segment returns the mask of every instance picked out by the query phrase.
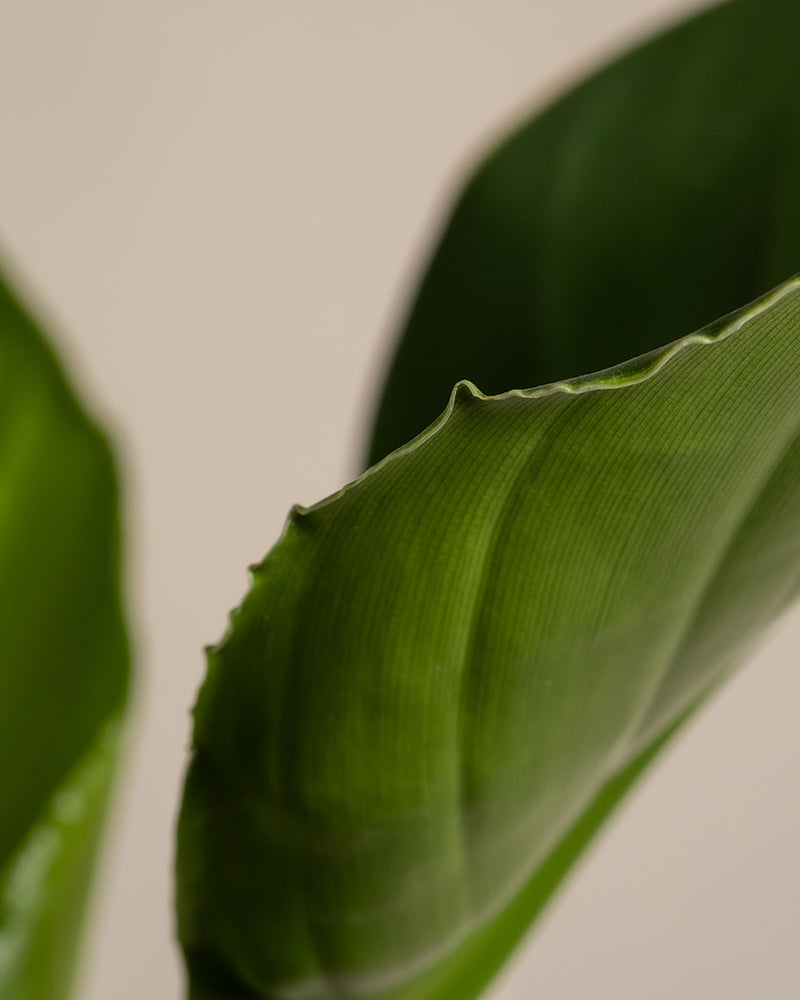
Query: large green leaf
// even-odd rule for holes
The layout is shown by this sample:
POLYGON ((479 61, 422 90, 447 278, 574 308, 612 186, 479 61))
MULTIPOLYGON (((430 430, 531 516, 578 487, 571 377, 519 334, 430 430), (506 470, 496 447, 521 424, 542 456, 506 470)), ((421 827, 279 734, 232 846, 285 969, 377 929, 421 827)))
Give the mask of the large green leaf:
POLYGON ((784 0, 739 1, 677 28, 584 85, 501 149, 471 182, 432 264, 396 360, 375 440, 373 456, 401 447, 332 498, 292 513, 280 541, 253 573, 252 587, 221 644, 209 652, 209 671, 195 710, 195 742, 178 831, 178 916, 193 1000, 328 1000, 335 997, 413 1000, 469 1000, 479 993, 621 795, 680 724, 746 656, 756 636, 796 597, 800 581, 800 280, 788 277, 800 264, 798 110, 793 107, 800 14, 784 0), (442 407, 449 384, 471 374, 493 397, 462 380, 438 422, 404 445, 442 407), (574 375, 633 356, 632 362, 528 390, 511 387, 574 375))
POLYGON ((93 849, 105 799, 128 674, 127 645, 119 608, 117 500, 113 463, 103 436, 82 412, 37 329, 5 284, 0 281, 0 630, 5 644, 0 669, 0 765, 3 791, 0 800, 0 995, 6 1000, 57 1000, 68 995, 75 958, 81 913, 89 881, 93 849))
MULTIPOLYGON (((562 866, 638 767, 672 728, 740 662, 757 633, 789 603, 800 583, 800 281, 796 279, 724 323, 599 376, 489 398, 462 382, 441 422, 327 501, 292 514, 280 542, 253 573, 253 585, 222 644, 210 653, 208 675, 196 708, 195 747, 179 829, 179 926, 197 996, 427 998, 474 995, 450 961, 460 988, 450 994, 413 977, 461 946, 459 962, 476 963, 474 933, 495 962, 551 888, 542 865, 562 866)), ((495 967, 478 965, 475 988, 495 967)))

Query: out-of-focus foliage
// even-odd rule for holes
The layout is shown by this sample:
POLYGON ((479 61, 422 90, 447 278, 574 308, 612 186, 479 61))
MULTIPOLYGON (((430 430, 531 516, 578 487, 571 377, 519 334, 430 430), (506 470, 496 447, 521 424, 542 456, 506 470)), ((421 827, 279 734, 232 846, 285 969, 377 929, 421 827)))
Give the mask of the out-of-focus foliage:
POLYGON ((0 994, 4 1000, 61 1000, 69 995, 77 951, 79 930, 102 813, 115 754, 128 679, 128 648, 120 611, 117 493, 113 463, 105 438, 83 412, 38 329, 4 281, 0 280, 0 632, 4 645, 0 663, 0 994))

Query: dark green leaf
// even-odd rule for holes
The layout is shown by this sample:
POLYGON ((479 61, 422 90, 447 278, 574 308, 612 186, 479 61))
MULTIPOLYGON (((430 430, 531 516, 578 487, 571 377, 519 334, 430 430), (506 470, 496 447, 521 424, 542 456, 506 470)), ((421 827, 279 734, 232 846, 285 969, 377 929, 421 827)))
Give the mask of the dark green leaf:
POLYGON ((763 294, 800 269, 800 62, 800 6, 790 0, 739 1, 710 11, 643 46, 574 90, 507 139, 476 173, 462 195, 423 280, 389 374, 370 447, 370 465, 420 432, 441 412, 456 381, 468 378, 487 393, 543 384, 605 368, 658 347, 707 324, 763 294))
POLYGON ((117 502, 113 462, 103 437, 83 413, 36 328, 5 284, 0 281, 0 633, 5 641, 0 673, 0 762, 4 789, 0 802, 0 992, 6 1000, 53 1000, 67 996, 75 954, 80 910, 88 883, 90 849, 105 796, 111 751, 108 736, 100 738, 121 711, 127 685, 128 653, 119 607, 117 502))

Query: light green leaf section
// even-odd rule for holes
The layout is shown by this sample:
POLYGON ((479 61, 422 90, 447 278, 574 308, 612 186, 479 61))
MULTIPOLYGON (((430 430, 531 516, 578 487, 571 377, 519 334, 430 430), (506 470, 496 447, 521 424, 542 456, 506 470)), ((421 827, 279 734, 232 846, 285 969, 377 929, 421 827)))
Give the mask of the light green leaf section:
POLYGON ((115 720, 104 727, 98 740, 59 787, 41 816, 0 874, 0 912, 2 916, 2 933, 0 937, 0 996, 5 1000, 24 1000, 65 996, 77 965, 80 929, 109 789, 116 762, 120 733, 120 720, 115 720))
POLYGON ((128 677, 127 642, 120 612, 117 495, 113 463, 105 439, 81 409, 32 319, 0 278, 0 633, 3 637, 0 684, 0 995, 5 1000, 62 1000, 69 996, 78 949, 81 917, 89 885, 92 857, 105 800, 128 677))
POLYGON ((613 804, 674 728, 745 657, 755 638, 797 595, 800 577, 800 281, 795 278, 728 318, 671 345, 599 374, 490 397, 461 382, 440 421, 327 501, 292 513, 281 540, 253 573, 252 587, 221 644, 210 651, 208 674, 195 710, 195 747, 179 825, 178 898, 180 936, 187 955, 193 998, 468 1000, 479 992, 613 804))
POLYGON ((370 451, 374 467, 332 499, 293 513, 277 546, 253 572, 253 585, 222 643, 209 653, 209 672, 196 707, 195 746, 179 825, 178 916, 193 1000, 469 1000, 478 995, 625 791, 682 722, 745 657, 762 630, 796 597, 800 584, 800 286, 792 277, 800 264, 800 6, 787 0, 742 0, 715 8, 643 46, 581 85, 502 144, 475 174, 459 200, 421 284, 387 380, 370 451))

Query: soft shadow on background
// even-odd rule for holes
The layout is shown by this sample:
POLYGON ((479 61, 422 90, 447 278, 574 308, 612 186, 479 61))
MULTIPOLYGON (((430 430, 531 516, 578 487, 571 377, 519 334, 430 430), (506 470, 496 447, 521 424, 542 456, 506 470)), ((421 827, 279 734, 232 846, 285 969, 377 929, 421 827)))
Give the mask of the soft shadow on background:
MULTIPOLYGON (((312 3, 74 0, 30 0, 0 7, 0 240, 56 328, 74 378, 116 433, 126 489, 128 596, 140 675, 130 750, 95 898, 81 997, 93 1000, 179 997, 180 969, 171 938, 172 828, 188 736, 188 711, 203 670, 200 646, 217 638, 246 585, 245 569, 272 545, 292 502, 314 503, 353 475, 396 318, 455 181, 501 128, 608 55, 699 4, 669 0, 562 0, 557 6, 531 0, 312 3)), ((797 706, 800 702, 800 613, 782 622, 757 658, 692 725, 612 823, 525 950, 491 992, 491 998, 666 1000, 675 996, 787 1000, 800 994, 800 904, 797 706)))

